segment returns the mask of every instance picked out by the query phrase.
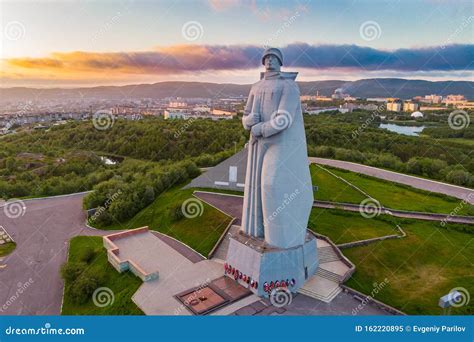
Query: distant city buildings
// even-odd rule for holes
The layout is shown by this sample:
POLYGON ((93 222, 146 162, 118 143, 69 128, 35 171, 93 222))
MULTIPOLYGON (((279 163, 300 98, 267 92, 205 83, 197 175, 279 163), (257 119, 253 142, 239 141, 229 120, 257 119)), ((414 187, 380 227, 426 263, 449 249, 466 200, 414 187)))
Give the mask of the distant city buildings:
POLYGON ((425 95, 424 97, 420 96, 417 96, 413 98, 414 101, 423 103, 434 104, 440 104, 442 100, 443 97, 439 95, 433 94, 429 95, 425 95))
POLYGON ((331 96, 331 97, 319 95, 319 91, 316 91, 316 95, 304 95, 300 96, 300 100, 303 102, 308 101, 329 102, 335 101, 337 100, 354 101, 358 100, 358 98, 353 97, 348 94, 343 93, 343 92, 342 88, 337 88, 334 92, 331 96))
POLYGON ((388 98, 387 101, 387 111, 400 112, 402 108, 402 102, 399 100, 401 99, 393 98, 388 98))
POLYGON ((350 97, 350 95, 348 94, 343 93, 343 89, 341 88, 337 88, 334 92, 331 97, 334 100, 343 100, 350 97))
MULTIPOLYGON (((133 120, 140 120, 149 116, 162 117, 166 119, 195 119, 199 118, 216 120, 231 119, 243 110, 247 98, 243 96, 220 98, 193 98, 171 97, 159 99, 152 98, 134 99, 111 99, 85 98, 81 97, 63 99, 36 99, 32 101, 4 101, 0 109, 0 135, 11 133, 19 126, 29 126, 29 129, 43 129, 64 124, 70 121, 90 120, 97 111, 109 111, 116 119, 133 120)), ((330 97, 322 95, 318 91, 313 95, 304 95, 300 97, 304 112, 310 114, 317 114, 330 112, 349 113, 355 110, 399 112, 409 113, 414 118, 421 118, 426 111, 450 112, 453 108, 465 110, 474 110, 474 102, 467 101, 463 95, 457 95, 453 94, 445 96, 434 94, 419 96, 408 99, 378 97, 362 99, 343 92, 343 88, 337 88, 330 97)))
POLYGON ((419 105, 418 103, 409 101, 405 101, 404 103, 403 101, 403 111, 406 112, 414 112, 418 110, 419 109, 419 105))
POLYGON ((446 104, 447 105, 451 105, 456 106, 461 105, 465 105, 467 102, 464 96, 462 95, 448 95, 442 102, 446 104))

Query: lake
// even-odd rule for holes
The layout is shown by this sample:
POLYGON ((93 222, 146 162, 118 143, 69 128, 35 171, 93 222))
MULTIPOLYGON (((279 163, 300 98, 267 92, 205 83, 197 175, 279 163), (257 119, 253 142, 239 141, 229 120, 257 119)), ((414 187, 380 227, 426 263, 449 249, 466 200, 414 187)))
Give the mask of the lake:
POLYGON ((417 136, 422 132, 425 127, 426 126, 406 126, 394 124, 387 124, 381 124, 380 123, 379 128, 390 130, 389 131, 404 135, 413 136, 417 136))
POLYGON ((110 156, 100 156, 101 161, 106 165, 115 165, 123 161, 123 158, 110 156))

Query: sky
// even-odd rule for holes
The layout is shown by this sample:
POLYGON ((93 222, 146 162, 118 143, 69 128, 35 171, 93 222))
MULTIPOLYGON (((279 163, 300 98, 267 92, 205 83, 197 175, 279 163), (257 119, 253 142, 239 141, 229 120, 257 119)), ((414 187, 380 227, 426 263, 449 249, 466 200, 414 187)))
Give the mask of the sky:
POLYGON ((0 87, 33 86, 37 87, 115 85, 172 81, 193 81, 227 83, 252 83, 256 81, 262 68, 260 58, 264 48, 271 46, 281 48, 284 55, 284 71, 299 71, 298 79, 303 81, 336 79, 345 80, 380 77, 390 77, 433 80, 474 80, 474 2, 470 0, 366 0, 360 1, 338 0, 331 1, 227 0, 138 1, 124 0, 81 1, 75 0, 51 1, 0 0, 0 87))

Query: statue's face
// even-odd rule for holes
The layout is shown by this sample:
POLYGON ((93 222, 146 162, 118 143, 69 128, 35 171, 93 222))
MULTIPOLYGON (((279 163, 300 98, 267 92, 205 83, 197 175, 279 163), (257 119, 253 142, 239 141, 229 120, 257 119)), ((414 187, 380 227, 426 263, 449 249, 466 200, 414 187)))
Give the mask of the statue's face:
POLYGON ((280 71, 280 67, 281 67, 278 59, 275 55, 269 54, 271 55, 266 56, 264 60, 264 63, 266 71, 280 71))

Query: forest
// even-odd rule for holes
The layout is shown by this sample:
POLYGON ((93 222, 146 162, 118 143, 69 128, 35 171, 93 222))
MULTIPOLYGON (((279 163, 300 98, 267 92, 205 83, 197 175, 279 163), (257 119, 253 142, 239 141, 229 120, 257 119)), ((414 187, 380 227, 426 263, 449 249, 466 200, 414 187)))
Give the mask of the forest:
MULTIPOLYGON (((98 225, 110 225, 113 218, 120 220, 129 218, 149 204, 163 191, 198 175, 201 167, 213 166, 243 148, 248 138, 248 133, 243 129, 239 117, 232 120, 214 121, 203 119, 188 121, 147 118, 140 121, 117 120, 111 129, 104 131, 95 130, 91 122, 71 122, 66 125, 52 127, 46 131, 27 131, 0 137, 0 195, 3 199, 48 196, 91 190, 96 190, 84 198, 85 209, 105 206, 109 215, 100 215, 98 225), (114 164, 104 163, 104 156, 120 160, 114 164), (114 201, 109 200, 115 194, 114 201)), ((469 127, 462 130, 451 130, 447 124, 447 116, 435 126, 428 126, 420 137, 405 136, 377 128, 382 119, 365 110, 346 114, 330 113, 304 117, 309 155, 351 161, 443 181, 463 186, 474 187, 474 162, 472 145, 461 142, 473 138, 473 128, 469 127)))

